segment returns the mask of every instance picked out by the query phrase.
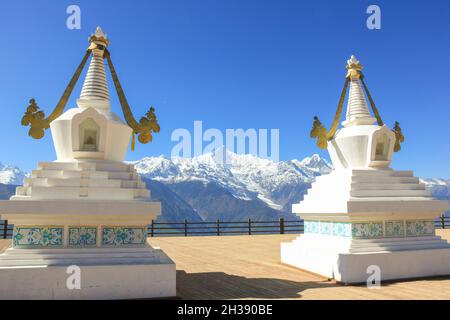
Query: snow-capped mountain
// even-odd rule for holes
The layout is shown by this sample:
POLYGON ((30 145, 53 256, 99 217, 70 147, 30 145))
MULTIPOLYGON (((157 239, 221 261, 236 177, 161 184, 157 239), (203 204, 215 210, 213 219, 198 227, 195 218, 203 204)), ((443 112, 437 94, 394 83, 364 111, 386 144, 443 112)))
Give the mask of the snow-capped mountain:
POLYGON ((431 190, 433 196, 442 199, 449 199, 450 201, 450 179, 438 179, 434 178, 436 179, 421 179, 421 183, 422 182, 426 185, 427 189, 431 190))
POLYGON ((216 154, 207 154, 189 159, 183 158, 149 157, 130 163, 134 164, 138 172, 144 177, 168 184, 174 184, 189 181, 197 181, 205 183, 214 183, 228 190, 234 197, 244 200, 260 199, 275 210, 282 210, 287 200, 286 193, 299 188, 303 190, 313 181, 315 176, 331 172, 332 165, 326 160, 317 155, 301 160, 294 160, 277 162, 267 159, 260 158, 252 155, 240 155, 227 151, 227 162, 217 161, 216 154))
MULTIPOLYGON (((295 218, 291 213, 291 204, 300 202, 316 176, 329 173, 332 169, 332 165, 326 160, 317 155, 300 160, 293 160, 276 162, 250 155, 242 155, 226 152, 225 162, 216 154, 205 154, 191 159, 159 157, 147 157, 140 160, 131 162, 142 176, 148 187, 152 192, 152 199, 162 203, 162 213, 161 220, 172 221, 178 221, 186 218, 190 221, 206 220, 211 221, 244 221, 249 218, 256 220, 273 220, 283 217, 290 219, 295 218)), ((12 185, 20 185, 28 174, 16 167, 0 165, 0 191, 0 199, 7 199, 13 194, 15 189, 12 185)), ((450 180, 440 179, 423 179, 422 181, 436 198, 450 200, 450 180)))
MULTIPOLYGON (((244 221, 249 218, 256 220, 273 220, 283 217, 294 219, 291 210, 291 204, 300 201, 316 175, 327 173, 332 169, 330 163, 317 155, 301 160, 294 160, 279 162, 260 158, 250 155, 239 155, 229 152, 211 154, 206 154, 190 159, 181 158, 149 157, 132 162, 152 192, 152 199, 163 203, 161 220, 172 221, 177 221, 184 218, 194 221, 201 219, 211 221, 219 220, 224 221, 244 221), (218 161, 223 155, 227 161, 218 161)), ((4 167, 4 171, 0 171, 0 176, 11 177, 5 180, 4 193, 0 195, 2 199, 7 199, 14 193, 14 188, 7 188, 12 184, 21 184, 27 174, 19 169, 11 167, 4 167), (16 173, 14 180, 11 172, 16 173)))
POLYGON ((4 165, 0 162, 0 183, 10 185, 20 185, 22 184, 24 179, 28 174, 23 171, 17 167, 8 165, 4 165))

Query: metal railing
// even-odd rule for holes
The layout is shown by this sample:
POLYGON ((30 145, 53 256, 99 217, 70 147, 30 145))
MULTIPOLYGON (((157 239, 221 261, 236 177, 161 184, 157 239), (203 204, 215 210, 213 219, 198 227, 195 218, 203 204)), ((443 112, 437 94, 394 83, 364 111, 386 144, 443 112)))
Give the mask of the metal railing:
MULTIPOLYGON (((218 220, 214 222, 192 222, 185 220, 182 222, 161 222, 153 221, 148 227, 148 237, 165 236, 195 236, 206 235, 216 236, 229 235, 239 235, 274 234, 303 233, 303 220, 286 220, 282 218, 277 221, 256 221, 249 219, 247 221, 235 222, 226 222, 218 220)), ((0 220, 0 239, 8 239, 12 237, 13 233, 13 225, 9 224, 7 220, 0 220)))
MULTIPOLYGON (((235 235, 279 234, 293 234, 303 233, 304 229, 303 220, 286 220, 282 218, 277 221, 257 221, 249 219, 247 221, 233 222, 218 221, 210 222, 192 222, 185 220, 182 222, 161 222, 153 221, 148 227, 148 237, 167 236, 193 236, 208 235, 212 236, 235 235)), ((0 220, 0 239, 10 239, 13 234, 13 225, 8 224, 8 220, 0 220)), ((450 229, 450 217, 443 216, 435 220, 435 229, 450 229)))
POLYGON ((257 221, 249 219, 247 221, 231 222, 222 221, 218 220, 213 222, 189 222, 187 219, 182 222, 162 222, 152 221, 148 229, 148 234, 150 237, 161 236, 192 236, 209 235, 213 236, 232 235, 245 235, 268 234, 278 234, 299 233, 303 232, 303 221, 299 220, 287 220, 281 218, 277 221, 257 221))
POLYGON ((9 224, 8 225, 8 220, 0 220, 0 239, 8 239, 12 237, 13 231, 13 225, 9 224))
POLYGON ((435 228, 445 229, 449 229, 450 227, 450 217, 442 215, 440 218, 435 220, 435 228))

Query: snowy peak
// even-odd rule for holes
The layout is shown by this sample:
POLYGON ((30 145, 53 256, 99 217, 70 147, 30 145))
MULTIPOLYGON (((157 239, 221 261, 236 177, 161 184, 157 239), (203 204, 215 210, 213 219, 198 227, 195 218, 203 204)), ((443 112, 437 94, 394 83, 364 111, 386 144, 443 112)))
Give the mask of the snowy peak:
POLYGON ((22 185, 23 181, 28 175, 23 171, 17 167, 8 165, 4 165, 0 162, 0 183, 4 184, 15 185, 22 185))
POLYGON ((435 197, 442 199, 450 199, 450 179, 443 179, 435 178, 433 179, 421 179, 421 182, 425 184, 426 188, 430 190, 435 197))
POLYGON ((187 181, 200 181, 206 184, 207 183, 213 182, 227 189, 236 197, 244 199, 251 199, 256 196, 250 193, 242 183, 235 179, 229 167, 220 163, 213 154, 205 154, 191 159, 183 158, 177 158, 169 159, 161 156, 159 157, 146 158, 136 161, 130 163, 135 165, 137 172, 144 177, 166 183, 175 183, 187 181))
MULTIPOLYGON (((181 189, 185 188, 182 198, 187 203, 196 196, 200 197, 197 190, 192 191, 192 186, 203 184, 205 190, 213 193, 207 194, 201 194, 210 200, 196 199, 203 205, 211 205, 210 211, 215 211, 219 206, 228 208, 229 203, 219 199, 213 200, 215 196, 212 190, 224 189, 234 199, 263 201, 263 206, 278 210, 284 213, 291 212, 291 204, 301 202, 306 191, 317 176, 329 173, 332 169, 332 163, 316 154, 302 160, 276 161, 251 155, 236 154, 232 152, 220 151, 206 154, 189 159, 183 158, 168 158, 163 156, 153 157, 147 157, 129 163, 134 164, 137 172, 147 179, 155 180, 154 188, 159 188, 162 198, 166 199, 166 207, 174 212, 183 213, 177 209, 168 205, 173 197, 166 194, 164 186, 180 195, 181 189), (217 200, 219 204, 213 202, 217 200)), ((21 185, 28 174, 14 166, 0 164, 0 183, 10 185, 21 185)), ((436 198, 450 200, 450 179, 421 179, 436 198)), ((242 206, 248 205, 247 201, 241 202, 242 206)), ((187 207, 179 203, 179 207, 187 207)), ((197 206, 193 205, 193 209, 197 210, 197 206)), ((236 206, 233 210, 240 210, 236 206)))
POLYGON ((179 175, 179 170, 177 166, 169 159, 163 156, 157 157, 145 157, 138 161, 130 162, 130 163, 134 164, 136 169, 138 173, 142 174, 149 178, 154 179, 167 179, 179 175))
POLYGON ((316 154, 313 155, 313 156, 305 158, 300 161, 296 159, 289 161, 292 166, 296 167, 296 169, 302 172, 306 176, 313 180, 316 176, 329 173, 333 170, 333 166, 329 161, 323 158, 316 154))
POLYGON ((426 185, 431 187, 432 186, 450 186, 450 179, 446 180, 447 179, 432 178, 434 179, 421 179, 421 182, 425 183, 426 185))
POLYGON ((311 170, 321 174, 326 173, 330 173, 333 168, 332 164, 327 160, 323 158, 322 158, 317 154, 312 155, 314 156, 308 157, 299 162, 300 166, 309 168, 311 170))
POLYGON ((133 162, 139 174, 145 177, 167 183, 174 183, 186 181, 201 181, 205 183, 215 183, 231 192, 236 197, 242 199, 259 199, 267 203, 271 207, 279 210, 286 204, 279 200, 279 194, 289 186, 293 188, 299 185, 309 185, 317 175, 329 173, 332 169, 331 163, 317 155, 306 158, 301 161, 296 160, 276 162, 269 159, 260 158, 256 156, 247 154, 238 154, 228 151, 219 150, 218 152, 201 155, 190 159, 182 158, 176 158, 170 159, 163 157, 146 158, 133 162))

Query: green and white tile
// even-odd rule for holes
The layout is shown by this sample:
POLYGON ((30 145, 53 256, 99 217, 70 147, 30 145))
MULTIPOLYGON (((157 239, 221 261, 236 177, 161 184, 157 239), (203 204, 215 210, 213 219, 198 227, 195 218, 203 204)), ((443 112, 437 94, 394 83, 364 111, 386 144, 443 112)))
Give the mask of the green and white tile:
POLYGON ((18 226, 14 228, 13 237, 13 247, 59 247, 63 245, 64 227, 60 226, 52 227, 40 226, 26 227, 22 227, 18 226))
POLYGON ((83 247, 96 246, 97 244, 97 227, 79 226, 75 227, 68 227, 68 245, 77 247, 79 246, 83 247))
POLYGON ((146 243, 147 233, 147 227, 102 227, 102 246, 116 246, 139 245, 143 245, 146 243))

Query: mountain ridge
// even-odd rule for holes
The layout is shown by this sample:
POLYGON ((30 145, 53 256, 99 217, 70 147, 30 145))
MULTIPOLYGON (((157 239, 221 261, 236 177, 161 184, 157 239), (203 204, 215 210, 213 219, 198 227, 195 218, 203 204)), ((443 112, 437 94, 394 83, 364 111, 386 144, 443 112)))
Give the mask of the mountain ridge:
POLYGON ((155 157, 147 157, 137 161, 127 162, 134 165, 137 171, 141 176, 168 184, 190 181, 200 181, 206 183, 214 183, 224 188, 237 198, 244 200, 254 200, 259 199, 275 210, 283 210, 287 203, 287 199, 292 199, 286 193, 295 190, 306 190, 316 176, 328 173, 332 170, 332 166, 328 161, 315 154, 300 161, 296 159, 292 160, 276 162, 272 160, 260 158, 252 155, 238 155, 227 151, 228 162, 222 164, 212 153, 190 158, 168 158, 163 156, 155 157))
POLYGON ((30 175, 16 166, 9 165, 5 165, 0 162, 0 182, 1 184, 10 185, 21 185, 23 182, 23 180, 30 175))
MULTIPOLYGON (((151 192, 152 200, 162 202, 162 214, 157 220, 164 221, 178 221, 186 219, 193 221, 241 221, 250 218, 254 220, 273 220, 281 218, 297 219, 291 212, 292 204, 300 202, 316 177, 330 172, 333 168, 330 162, 316 154, 301 160, 274 161, 250 155, 239 155, 226 151, 226 162, 212 153, 190 158, 145 157, 139 160, 126 162, 133 164, 151 192)), ((29 174, 14 166, 0 164, 0 198, 7 199, 14 193, 15 185, 20 185, 29 174)), ((421 180, 436 198, 450 201, 450 179, 433 178, 421 180)))

